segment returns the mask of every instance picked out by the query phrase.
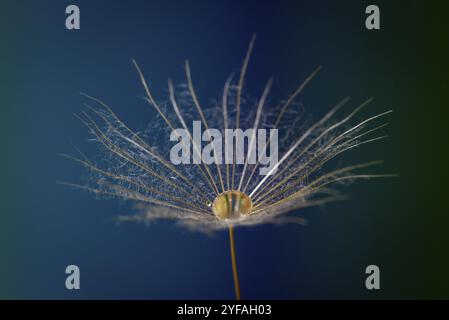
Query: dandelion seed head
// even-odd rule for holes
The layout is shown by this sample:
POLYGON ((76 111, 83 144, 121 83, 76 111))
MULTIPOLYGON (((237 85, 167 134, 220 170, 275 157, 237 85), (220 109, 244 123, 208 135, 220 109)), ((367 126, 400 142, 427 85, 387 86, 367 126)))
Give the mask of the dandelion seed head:
MULTIPOLYGON (((91 160, 79 151, 79 156, 66 156, 87 168, 91 174, 87 185, 69 184, 103 197, 124 199, 133 203, 136 213, 118 217, 123 221, 136 221, 148 223, 160 219, 171 219, 191 230, 207 232, 228 228, 230 223, 235 226, 252 226, 267 223, 292 223, 305 224, 305 219, 292 214, 299 209, 344 199, 337 189, 338 184, 349 183, 355 180, 389 176, 357 173, 358 171, 382 163, 377 161, 328 169, 332 160, 358 147, 385 138, 378 133, 387 125, 383 120, 391 111, 384 112, 363 118, 358 116, 373 99, 368 99, 348 112, 342 112, 350 102, 349 98, 343 99, 320 118, 314 120, 307 113, 299 97, 303 90, 319 71, 320 66, 314 71, 284 100, 278 103, 270 96, 271 80, 253 97, 244 90, 245 76, 254 42, 252 40, 239 77, 229 77, 225 82, 222 95, 212 102, 204 101, 193 87, 195 75, 186 61, 186 84, 175 85, 169 82, 168 89, 169 97, 164 101, 158 101, 153 94, 139 66, 134 62, 145 92, 145 103, 156 112, 155 118, 146 129, 139 133, 126 126, 107 104, 95 97, 85 95, 89 103, 84 111, 77 116, 87 128, 90 135, 89 139, 98 145, 101 156, 91 160), (184 128, 193 134, 187 125, 199 120, 204 128, 214 128, 224 133, 225 129, 279 129, 279 159, 271 175, 259 175, 262 163, 226 164, 186 164, 176 165, 170 162, 170 149, 173 144, 169 139, 171 132, 176 128, 184 128)), ((193 145, 191 156, 202 147, 193 145)), ((262 152, 270 150, 270 141, 262 152)), ((243 148, 249 149, 249 140, 243 148)))

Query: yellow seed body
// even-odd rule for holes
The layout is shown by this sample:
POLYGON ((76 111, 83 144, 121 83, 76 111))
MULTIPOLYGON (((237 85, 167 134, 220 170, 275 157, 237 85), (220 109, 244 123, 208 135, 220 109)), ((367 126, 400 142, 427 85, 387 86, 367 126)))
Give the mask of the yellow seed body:
POLYGON ((241 217, 246 215, 250 215, 252 210, 252 202, 248 195, 244 193, 239 191, 231 190, 222 193, 216 197, 212 205, 212 210, 215 215, 219 218, 224 220, 227 219, 237 219, 241 217))

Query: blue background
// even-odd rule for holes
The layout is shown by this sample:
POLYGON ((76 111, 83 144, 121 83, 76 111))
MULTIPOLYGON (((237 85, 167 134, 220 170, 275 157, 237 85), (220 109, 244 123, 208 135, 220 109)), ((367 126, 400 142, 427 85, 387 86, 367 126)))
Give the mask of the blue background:
MULTIPOLYGON (((166 83, 169 77, 178 82, 184 80, 183 65, 185 58, 190 61, 199 95, 206 100, 218 97, 227 75, 238 70, 252 33, 258 36, 248 73, 247 89, 257 95, 270 75, 275 77, 273 96, 283 99, 319 64, 324 69, 300 98, 308 110, 317 118, 343 97, 350 95, 355 104, 374 95, 375 101, 368 114, 376 114, 392 107, 395 111, 388 141, 363 148, 343 157, 342 164, 377 159, 386 160, 381 172, 398 172, 401 178, 357 183, 344 190, 351 200, 297 213, 309 219, 309 226, 264 226, 236 230, 237 257, 243 299, 446 297, 448 257, 443 234, 447 219, 442 217, 443 209, 418 202, 423 193, 412 186, 418 178, 415 169, 420 155, 413 152, 410 137, 420 117, 415 79, 422 70, 415 59, 424 57, 414 40, 416 33, 407 32, 400 22, 420 10, 415 2, 408 9, 383 3, 382 31, 371 33, 364 28, 366 3, 353 1, 344 6, 333 1, 42 1, 12 1, 2 10, 10 22, 10 32, 3 37, 8 57, 7 102, 3 104, 10 143, 5 144, 10 168, 5 172, 4 181, 11 181, 4 195, 2 270, 1 296, 6 298, 57 299, 232 299, 234 295, 227 232, 221 232, 212 237, 186 231, 166 221, 149 225, 115 222, 115 216, 132 212, 131 206, 117 201, 99 201, 89 194, 58 185, 57 180, 80 182, 87 172, 71 162, 59 157, 59 153, 73 153, 72 143, 91 155, 95 155, 94 148, 86 142, 87 131, 72 114, 83 111, 81 91, 102 98, 133 129, 142 131, 154 117, 154 112, 142 99, 144 93, 131 62, 135 57, 151 83, 153 92, 160 100, 167 97, 166 83), (369 263, 381 267, 381 291, 369 292, 364 285, 366 267, 369 263), (81 31, 65 30, 65 6, 76 3, 81 9, 81 31), (65 266, 76 264, 81 268, 81 290, 65 290, 65 266), (421 221, 425 213, 433 216, 431 223, 421 221), (416 75, 409 66, 417 67, 416 75)), ((432 182, 423 178, 420 182, 424 189, 432 182)))

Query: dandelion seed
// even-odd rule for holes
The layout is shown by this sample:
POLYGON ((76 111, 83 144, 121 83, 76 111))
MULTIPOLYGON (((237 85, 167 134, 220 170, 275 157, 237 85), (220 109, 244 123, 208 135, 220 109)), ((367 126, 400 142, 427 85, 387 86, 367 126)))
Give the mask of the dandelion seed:
MULTIPOLYGON (((136 204, 137 215, 120 217, 121 220, 149 222, 155 219, 171 219, 192 230, 208 232, 224 229, 229 229, 232 263, 236 297, 241 298, 237 272, 234 239, 234 226, 252 226, 267 223, 306 223, 303 218, 288 214, 299 209, 345 199, 333 186, 339 184, 356 180, 392 176, 388 175, 358 174, 358 170, 382 163, 375 161, 328 170, 327 166, 330 161, 345 152, 386 137, 373 135, 388 124, 379 122, 392 111, 390 110, 356 121, 353 125, 347 126, 372 99, 367 100, 339 120, 335 117, 343 106, 349 103, 349 98, 345 98, 316 122, 305 121, 297 99, 306 86, 317 74, 321 67, 316 68, 294 91, 282 104, 273 105, 269 96, 272 83, 271 78, 255 102, 244 91, 245 78, 255 40, 253 36, 247 51, 236 83, 231 75, 225 82, 222 97, 218 105, 203 104, 195 90, 190 65, 186 60, 185 67, 187 85, 175 85, 169 80, 169 104, 157 101, 151 92, 143 73, 137 63, 132 60, 144 89, 146 102, 157 112, 158 121, 153 121, 147 131, 138 134, 121 121, 107 104, 97 98, 83 94, 95 104, 77 116, 87 128, 93 141, 97 142, 101 150, 102 158, 94 162, 81 153, 79 157, 63 155, 87 168, 92 174, 87 184, 65 184, 89 191, 99 196, 115 197, 131 201, 136 204), (198 141, 196 132, 190 131, 187 123, 199 120, 206 129, 213 128, 222 134, 228 129, 278 130, 281 143, 277 145, 280 157, 265 176, 258 174, 263 164, 261 156, 252 164, 247 156, 243 164, 236 164, 237 147, 233 147, 232 163, 220 163, 217 159, 224 159, 214 138, 213 144, 209 133, 204 138, 212 143, 213 164, 206 164, 202 157, 202 140, 198 141), (198 160, 198 164, 176 165, 170 161, 170 133, 181 127, 186 133, 186 139, 177 138, 176 142, 187 149, 191 156, 198 160)), ((251 151, 256 140, 254 135, 245 142, 242 148, 251 151)), ((258 150, 263 155, 273 147, 273 140, 269 138, 268 143, 258 150)))

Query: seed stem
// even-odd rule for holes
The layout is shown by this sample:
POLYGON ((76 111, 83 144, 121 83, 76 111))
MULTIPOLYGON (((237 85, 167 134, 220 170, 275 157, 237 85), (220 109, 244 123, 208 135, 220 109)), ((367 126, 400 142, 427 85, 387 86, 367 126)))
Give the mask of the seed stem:
POLYGON ((230 223, 229 227, 229 231, 230 247, 232 264, 233 276, 235 292, 236 300, 240 300, 241 299, 240 292, 240 286, 239 282, 238 275, 236 260, 235 248, 234 235, 233 227, 230 223))

